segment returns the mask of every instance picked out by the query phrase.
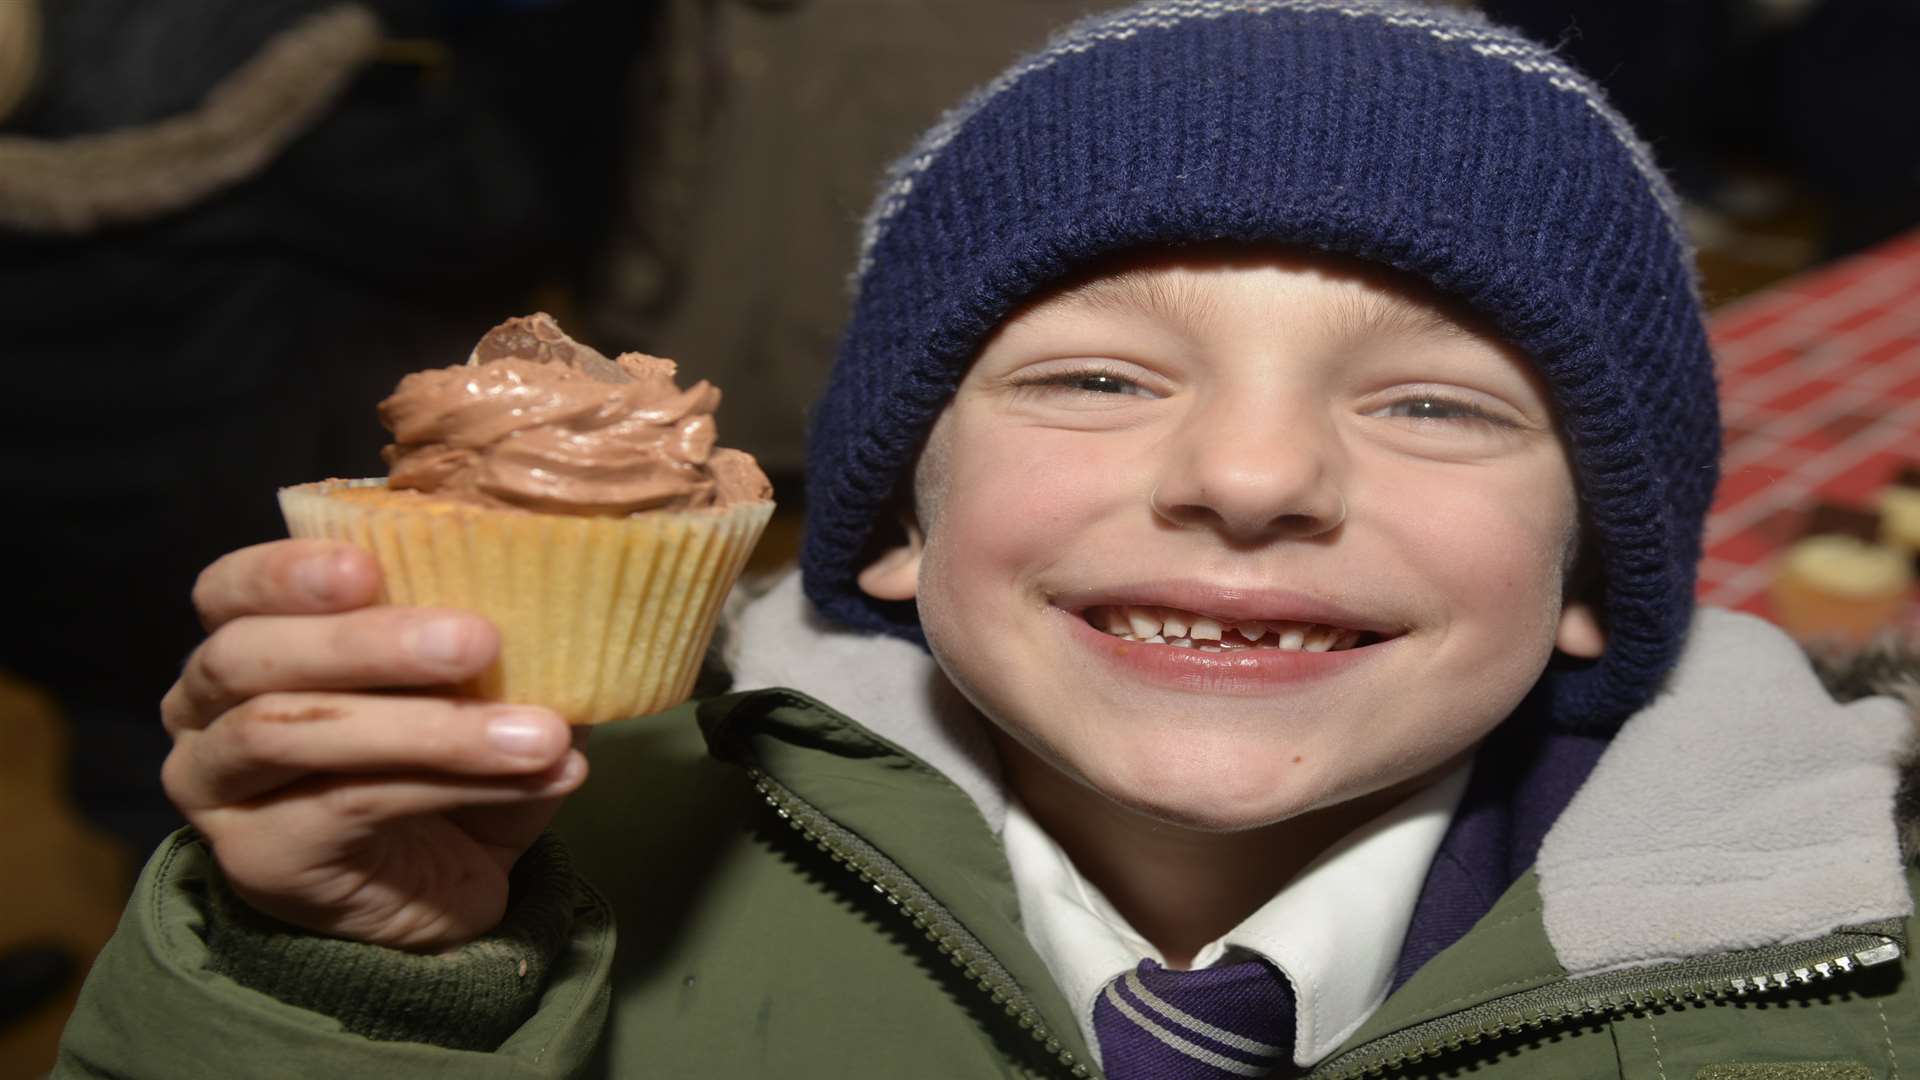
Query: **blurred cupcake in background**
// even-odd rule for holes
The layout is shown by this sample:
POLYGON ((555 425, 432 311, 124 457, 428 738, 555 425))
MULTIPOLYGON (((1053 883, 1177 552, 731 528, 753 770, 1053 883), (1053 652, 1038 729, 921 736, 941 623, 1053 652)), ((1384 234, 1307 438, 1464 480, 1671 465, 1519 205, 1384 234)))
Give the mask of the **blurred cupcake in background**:
POLYGON ((1814 509, 1802 538, 1787 548, 1776 567, 1769 595, 1773 618, 1799 640, 1853 647, 1899 625, 1910 603, 1915 579, 1911 553, 1881 542, 1883 515, 1871 510, 1825 504, 1814 509))

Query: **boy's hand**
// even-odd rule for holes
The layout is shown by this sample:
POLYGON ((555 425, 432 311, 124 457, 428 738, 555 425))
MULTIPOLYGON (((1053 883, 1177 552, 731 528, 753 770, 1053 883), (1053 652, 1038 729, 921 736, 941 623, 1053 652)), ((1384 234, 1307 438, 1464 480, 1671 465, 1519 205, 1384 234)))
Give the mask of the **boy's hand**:
POLYGON ((508 872, 586 775, 586 764, 559 715, 539 708, 472 703, 400 690, 448 685, 484 670, 497 654, 498 634, 485 618, 457 611, 375 606, 380 577, 371 556, 349 545, 293 539, 246 548, 223 557, 202 572, 193 599, 209 634, 162 701, 162 718, 175 743, 162 769, 167 795, 208 841, 234 892, 256 909, 315 932, 417 951, 452 948, 492 930, 506 912, 508 872))

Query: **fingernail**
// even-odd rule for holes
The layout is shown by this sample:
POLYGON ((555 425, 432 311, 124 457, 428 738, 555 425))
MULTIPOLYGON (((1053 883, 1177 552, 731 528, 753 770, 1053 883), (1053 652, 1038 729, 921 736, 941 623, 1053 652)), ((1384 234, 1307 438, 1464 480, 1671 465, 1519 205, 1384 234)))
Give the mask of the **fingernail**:
POLYGON ((551 753, 565 735, 549 713, 515 710, 497 714, 487 721, 486 737, 497 751, 516 757, 544 757, 551 753))
POLYGON ((327 556, 303 560, 293 567, 292 578, 297 587, 309 594, 311 598, 324 602, 331 600, 336 587, 335 573, 339 563, 337 557, 327 556))
POLYGON ((554 781, 555 786, 566 786, 576 782, 586 773, 587 765, 585 757, 577 752, 570 752, 554 781))
POLYGON ((413 627, 408 640, 409 648, 417 658, 435 665, 450 666, 458 664, 467 656, 469 638, 463 621, 454 619, 436 619, 413 627))

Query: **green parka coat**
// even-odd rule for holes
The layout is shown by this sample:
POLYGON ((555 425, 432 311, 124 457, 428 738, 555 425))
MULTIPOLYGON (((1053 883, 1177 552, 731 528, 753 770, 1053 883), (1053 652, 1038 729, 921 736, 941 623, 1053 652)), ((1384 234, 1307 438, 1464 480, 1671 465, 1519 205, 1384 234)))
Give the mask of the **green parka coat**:
MULTIPOLYGON (((301 936, 234 912, 202 841, 183 831, 147 867, 117 935, 97 963, 67 1034, 56 1077, 1059 1077, 1100 1075, 1070 1010, 1024 933, 1004 852, 975 799, 917 755, 804 694, 780 688, 738 693, 595 731, 592 779, 555 826, 570 856, 544 843, 517 870, 515 911, 499 934, 442 958, 301 936)), ((1431 961, 1311 1074, 1314 1078, 1446 1076, 1762 1080, 1920 1076, 1920 990, 1908 967, 1910 888, 1891 811, 1910 707, 1882 699, 1835 707, 1785 640, 1756 620, 1714 614, 1696 632, 1673 692, 1631 720, 1543 846, 1540 860, 1463 939, 1431 961), (1647 772, 1690 778, 1685 790, 1644 786, 1647 772)))

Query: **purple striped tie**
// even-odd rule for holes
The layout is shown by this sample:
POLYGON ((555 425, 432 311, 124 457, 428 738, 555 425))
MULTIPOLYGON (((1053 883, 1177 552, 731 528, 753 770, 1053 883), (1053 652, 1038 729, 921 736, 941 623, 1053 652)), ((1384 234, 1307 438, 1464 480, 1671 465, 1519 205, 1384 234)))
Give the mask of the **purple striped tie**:
POLYGON ((1094 1002, 1095 1031, 1108 1080, 1223 1080, 1230 1077, 1290 1076, 1295 1030, 1295 1004, 1290 985, 1282 974, 1262 960, 1253 959, 1192 971, 1168 970, 1149 960, 1111 982, 1094 1002))

